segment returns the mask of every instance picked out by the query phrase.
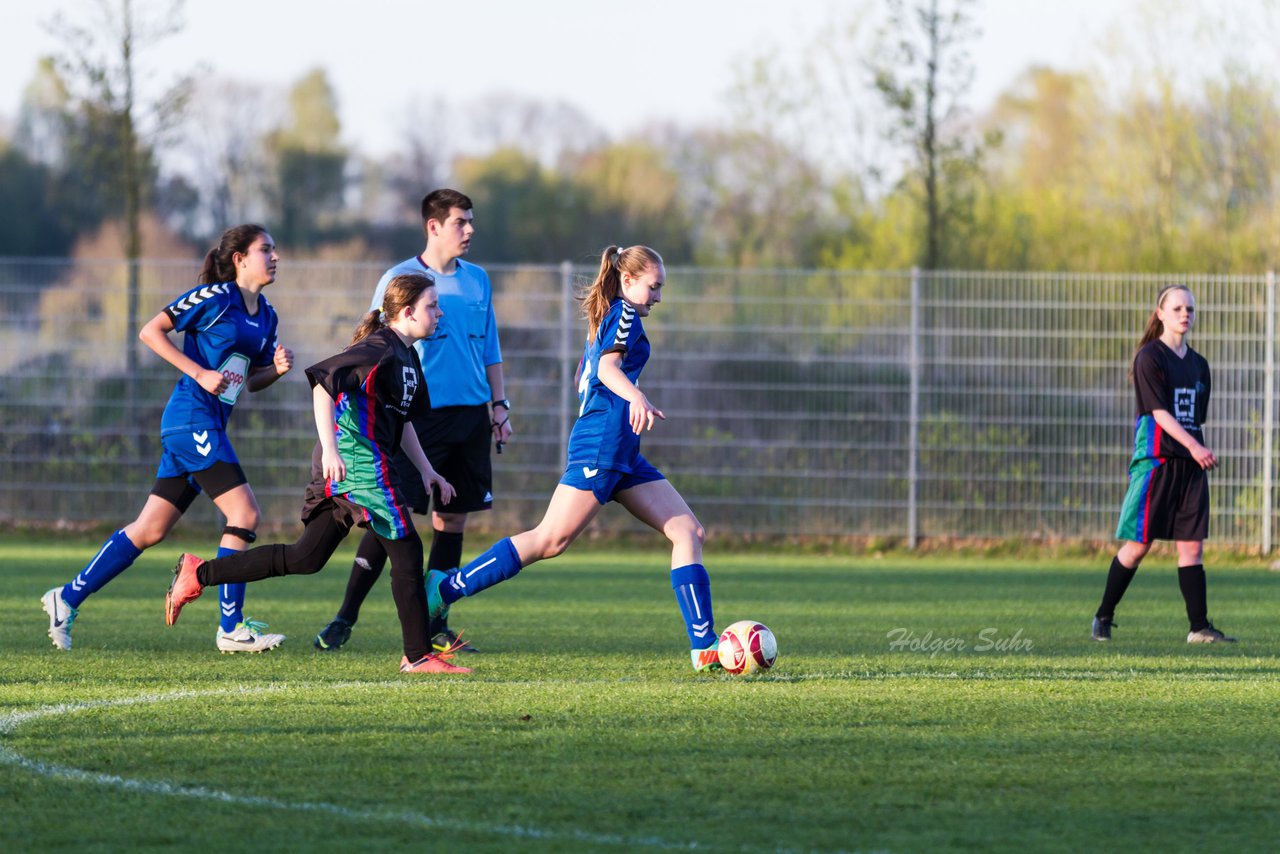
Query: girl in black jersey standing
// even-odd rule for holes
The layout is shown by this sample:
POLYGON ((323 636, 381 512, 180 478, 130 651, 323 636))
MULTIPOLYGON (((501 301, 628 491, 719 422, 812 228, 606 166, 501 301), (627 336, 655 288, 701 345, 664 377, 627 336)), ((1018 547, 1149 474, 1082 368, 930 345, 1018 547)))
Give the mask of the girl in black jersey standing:
POLYGON ((1134 451, 1129 468, 1129 482, 1117 529, 1117 538, 1125 540, 1111 564, 1103 597, 1092 624, 1093 640, 1110 641, 1116 607, 1154 540, 1174 540, 1178 558, 1178 578, 1190 625, 1187 643, 1234 642, 1208 621, 1206 579, 1203 564, 1203 543, 1208 534, 1209 496, 1207 473, 1219 465, 1216 456, 1205 446, 1202 425, 1206 419, 1212 380, 1207 360, 1188 346, 1185 339, 1195 322, 1195 300, 1189 289, 1181 284, 1162 288, 1132 362, 1131 377, 1136 390, 1137 412, 1134 433, 1134 451))

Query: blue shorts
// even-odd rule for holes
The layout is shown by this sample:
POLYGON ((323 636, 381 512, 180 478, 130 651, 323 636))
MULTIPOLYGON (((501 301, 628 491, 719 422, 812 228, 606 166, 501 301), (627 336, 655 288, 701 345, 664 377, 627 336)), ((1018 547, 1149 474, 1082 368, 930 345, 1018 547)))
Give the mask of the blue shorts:
POLYGON ((619 492, 642 484, 665 479, 662 473, 641 456, 637 455, 632 465, 631 470, 627 472, 615 470, 592 468, 579 464, 569 465, 559 483, 578 489, 592 492, 599 504, 603 505, 614 499, 619 492))
POLYGON ((188 477, 195 473, 204 471, 218 462, 224 462, 239 467, 238 459, 233 448, 224 431, 211 429, 170 433, 161 437, 162 453, 156 478, 188 477))

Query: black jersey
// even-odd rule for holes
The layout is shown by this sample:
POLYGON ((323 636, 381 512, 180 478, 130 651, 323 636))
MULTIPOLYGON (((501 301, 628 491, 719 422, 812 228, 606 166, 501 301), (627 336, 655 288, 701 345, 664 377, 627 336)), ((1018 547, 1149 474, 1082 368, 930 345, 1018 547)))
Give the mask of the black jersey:
POLYGON ((414 349, 404 344, 393 330, 383 326, 347 349, 306 369, 312 387, 321 385, 335 400, 335 426, 339 451, 347 467, 345 481, 329 485, 333 494, 361 488, 387 488, 394 484, 395 477, 391 460, 400 443, 406 420, 426 415, 431 406, 419 359, 414 349))
POLYGON ((1200 443, 1204 443, 1202 426, 1206 419, 1211 387, 1211 376, 1208 362, 1189 346, 1181 359, 1162 340, 1156 339, 1140 349, 1134 361, 1134 379, 1137 407, 1134 438, 1134 460, 1176 457, 1191 458, 1190 451, 1179 442, 1167 436, 1154 419, 1152 412, 1158 409, 1169 411, 1187 432, 1200 443))

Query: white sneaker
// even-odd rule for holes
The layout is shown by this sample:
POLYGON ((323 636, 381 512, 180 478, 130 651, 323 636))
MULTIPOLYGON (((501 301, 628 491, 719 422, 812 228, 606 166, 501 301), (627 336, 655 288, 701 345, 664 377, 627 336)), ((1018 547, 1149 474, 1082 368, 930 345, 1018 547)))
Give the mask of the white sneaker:
POLYGON ((43 610, 49 615, 50 623, 48 633, 55 647, 62 650, 68 650, 72 649, 71 627, 79 612, 67 604, 61 595, 62 586, 47 591, 41 599, 43 610))
POLYGON ((238 623, 234 631, 226 632, 219 628, 216 641, 217 648, 223 653, 250 652, 262 652, 279 646, 286 637, 282 634, 263 632, 268 627, 266 623, 245 618, 244 622, 238 623))

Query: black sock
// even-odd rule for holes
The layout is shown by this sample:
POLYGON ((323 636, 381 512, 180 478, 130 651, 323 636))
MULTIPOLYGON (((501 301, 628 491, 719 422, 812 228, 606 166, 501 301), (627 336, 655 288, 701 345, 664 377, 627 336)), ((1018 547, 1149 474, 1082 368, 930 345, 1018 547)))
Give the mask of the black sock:
POLYGON ((1137 569, 1125 567, 1116 555, 1112 560, 1108 573, 1103 598, 1095 616, 1101 618, 1113 618, 1116 607, 1122 598, 1136 573, 1137 569))
MULTIPOLYGON (((458 568, 460 564, 464 536, 463 532, 456 532, 433 530, 433 538, 427 564, 428 569, 447 571, 458 568)), ((429 622, 428 631, 431 637, 447 629, 447 619, 432 618, 429 622)))
POLYGON ((433 531, 433 538, 427 563, 427 569, 446 571, 458 568, 460 564, 464 536, 463 532, 437 531, 433 531))
POLYGON ((1208 627, 1210 623, 1207 617, 1207 588, 1206 575, 1202 564, 1187 566, 1179 566, 1178 571, 1178 581, 1185 604, 1191 631, 1196 631, 1208 627))
POLYGON ((363 603, 379 578, 387 562, 387 553, 382 543, 372 531, 366 531, 358 546, 343 602, 337 616, 354 625, 357 620, 363 603))

